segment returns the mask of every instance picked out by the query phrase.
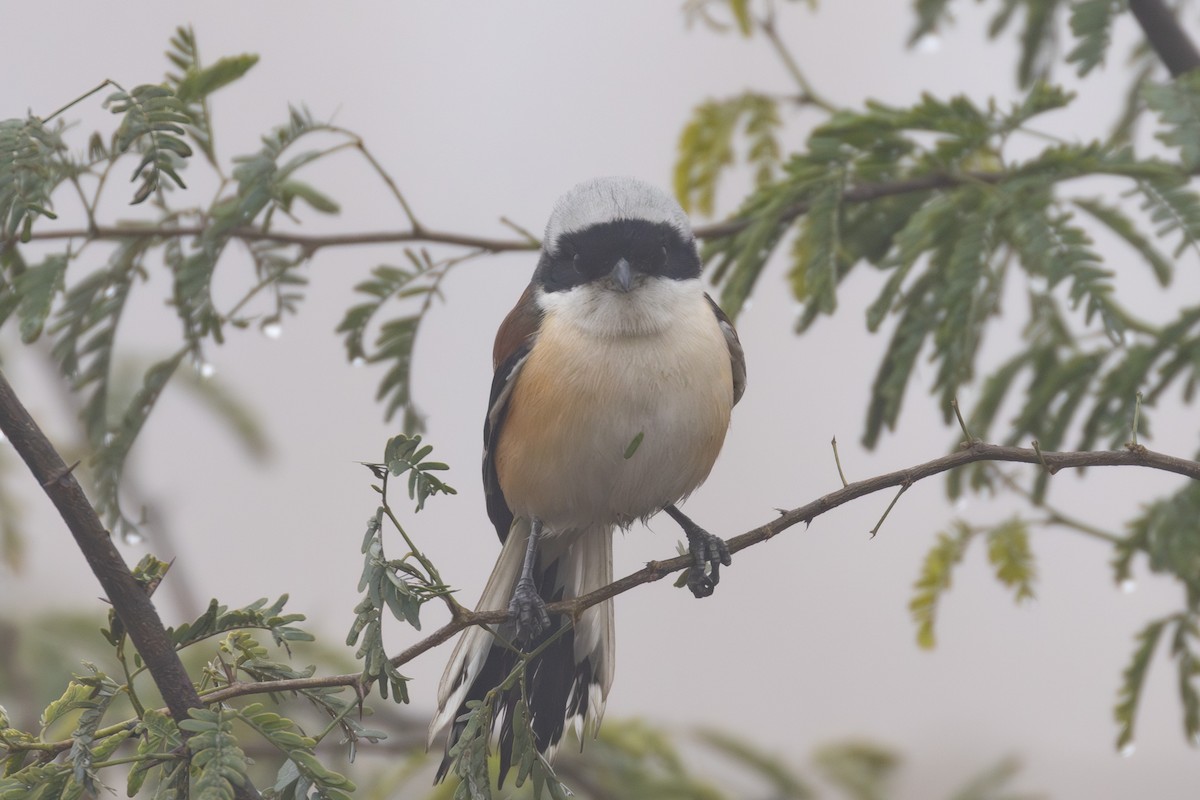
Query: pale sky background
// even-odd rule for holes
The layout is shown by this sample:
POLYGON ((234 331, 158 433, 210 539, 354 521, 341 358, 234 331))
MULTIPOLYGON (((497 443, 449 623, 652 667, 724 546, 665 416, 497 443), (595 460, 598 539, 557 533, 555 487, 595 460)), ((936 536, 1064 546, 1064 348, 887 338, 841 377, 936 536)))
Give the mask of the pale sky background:
MULTIPOLYGON (((907 605, 924 553, 953 516, 937 479, 909 490, 873 541, 867 535, 892 495, 873 495, 739 554, 713 597, 700 602, 663 580, 617 598, 618 668, 607 714, 646 717, 676 726, 722 726, 800 765, 822 743, 859 736, 896 748, 906 757, 903 798, 939 797, 1006 754, 1023 760, 1018 786, 1056 798, 1195 797, 1200 761, 1183 740, 1173 667, 1160 652, 1145 693, 1134 756, 1118 757, 1111 708, 1138 629, 1179 604, 1180 588, 1139 568, 1136 592, 1122 593, 1112 584, 1108 549, 1061 529, 1038 531, 1033 541, 1040 572, 1036 601, 1017 607, 991 576, 982 546, 971 550, 942 606, 935 652, 918 650, 907 605)), ((129 2, 119 5, 77 2, 5 4, 0 117, 47 112, 109 77, 130 87, 161 78, 166 42, 177 24, 193 23, 204 58, 255 51, 263 60, 246 78, 213 98, 221 157, 256 151, 259 135, 285 120, 289 101, 360 133, 430 227, 504 237, 503 215, 539 233, 556 198, 578 180, 624 173, 669 186, 676 139, 695 103, 744 90, 795 91, 766 44, 687 27, 678 2, 505 3, 129 2)), ((183 391, 168 392, 136 449, 137 480, 161 507, 178 541, 178 564, 204 602, 213 594, 231 606, 282 593, 333 643, 345 636, 357 598, 361 536, 376 501, 358 461, 378 459, 390 433, 373 398, 381 370, 350 368, 333 329, 370 267, 403 258, 397 246, 322 251, 310 269, 308 299, 277 341, 250 330, 207 352, 216 374, 258 410, 276 450, 267 467, 249 463, 233 439, 183 391)), ((840 486, 828 443, 837 434, 848 478, 859 479, 942 455, 955 436, 925 391, 933 372, 924 366, 898 430, 870 454, 858 447, 871 379, 887 339, 866 334, 862 313, 880 284, 877 272, 860 271, 840 295, 840 313, 797 339, 781 261, 775 262, 740 324, 750 381, 717 468, 686 510, 712 532, 732 536, 840 486)), ((477 469, 493 332, 529 278, 536 257, 521 253, 478 261, 454 271, 416 346, 415 393, 430 415, 428 437, 460 496, 434 499, 409 527, 465 601, 475 599, 500 548, 484 511, 477 469)), ((828 0, 816 15, 788 3, 780 28, 817 89, 837 103, 913 102, 921 92, 1013 98, 1012 41, 984 44, 985 17, 974 3, 958 3, 959 22, 931 53, 904 49, 913 15, 901 0, 828 0)), ((12 614, 16 597, 50 608, 96 608, 97 585, 28 475, 17 476, 33 535, 25 571, 0 574, 0 614, 12 614)), ((1054 503, 1103 527, 1115 528, 1143 502, 1180 484, 1167 474, 1112 469, 1054 478, 1054 503)), ((400 210, 361 162, 348 155, 310 172, 309 179, 343 204, 341 217, 311 219, 304 230, 345 232, 403 227, 400 210)), ((179 330, 160 279, 145 287, 119 333, 126 347, 148 359, 166 354, 179 330)), ((1123 84, 1111 75, 1085 83, 1080 103, 1041 127, 1083 139, 1102 134, 1123 84)), ((8 333, 5 368, 34 413, 64 436, 61 405, 8 333)), ((617 539, 616 575, 673 553, 679 531, 666 519, 617 539)), ((448 645, 409 664, 414 714, 428 718, 448 645)), ((1152 447, 1185 456, 1195 451, 1193 416, 1158 415, 1152 447)), ((1130 263, 1127 286, 1152 318, 1165 302, 1148 288, 1145 267, 1130 263)), ((1004 519, 1016 504, 973 501, 960 512, 977 523, 1004 519)), ((217 275, 218 300, 232 297, 243 280, 240 259, 229 259, 217 275)), ((94 98, 71 112, 87 130, 109 118, 94 98)), ((814 115, 788 111, 788 146, 801 143, 814 115)), ((991 364, 1009 351, 1014 321, 986 341, 991 364)), ((1182 266, 1175 297, 1193 297, 1200 284, 1193 261, 1182 266)), ((169 624, 191 616, 162 589, 160 606, 169 624)), ((199 163, 187 172, 200 205, 209 199, 199 163)), ((395 652, 418 637, 397 622, 388 641, 395 652)), ((720 211, 730 211, 745 183, 731 180, 720 211)), ((76 208, 62 200, 63 224, 77 225, 76 208)), ((1117 41, 1131 42, 1133 21, 1124 19, 1117 41)), ((427 631, 445 616, 430 605, 427 631)), ((116 203, 105 219, 130 216, 116 203)), ((146 548, 123 547, 132 563, 146 548)))

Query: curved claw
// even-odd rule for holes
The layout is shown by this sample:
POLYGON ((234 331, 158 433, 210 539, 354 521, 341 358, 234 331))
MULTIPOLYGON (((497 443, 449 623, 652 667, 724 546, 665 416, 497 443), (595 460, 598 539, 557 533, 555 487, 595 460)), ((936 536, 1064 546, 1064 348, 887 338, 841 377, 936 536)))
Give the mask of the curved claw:
POLYGON ((545 602, 538 593, 532 581, 520 579, 515 588, 507 610, 514 618, 516 630, 515 634, 517 641, 530 642, 550 627, 550 619, 546 609, 545 602))
POLYGON ((709 597, 713 592, 720 579, 719 566, 730 566, 731 557, 725 541, 697 527, 687 532, 692 563, 689 569, 687 583, 695 598, 709 597))

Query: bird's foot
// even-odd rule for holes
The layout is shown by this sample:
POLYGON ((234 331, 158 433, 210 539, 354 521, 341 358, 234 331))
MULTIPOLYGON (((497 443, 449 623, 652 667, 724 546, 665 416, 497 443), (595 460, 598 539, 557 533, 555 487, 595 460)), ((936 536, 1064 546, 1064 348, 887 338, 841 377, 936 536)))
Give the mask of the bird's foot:
POLYGON ((538 592, 532 581, 523 578, 518 581, 507 609, 514 619, 516 628, 515 637, 518 642, 530 642, 550 627, 550 621, 545 602, 538 592))
POLYGON ((689 553, 692 563, 688 570, 687 585, 696 598, 700 598, 710 596, 719 582, 719 570, 722 565, 727 566, 731 565, 731 556, 724 540, 711 534, 693 523, 689 526, 684 526, 689 545, 689 553))

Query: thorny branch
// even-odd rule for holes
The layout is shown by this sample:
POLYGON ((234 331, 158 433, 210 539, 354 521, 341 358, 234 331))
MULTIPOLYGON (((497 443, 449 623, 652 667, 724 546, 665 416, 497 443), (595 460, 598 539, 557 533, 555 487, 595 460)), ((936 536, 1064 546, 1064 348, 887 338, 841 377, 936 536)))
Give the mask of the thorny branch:
MULTIPOLYGON (((541 243, 528 237, 504 239, 430 229, 424 226, 406 231, 373 231, 357 233, 324 235, 292 233, 248 227, 235 229, 229 234, 232 238, 247 242, 267 241, 287 245, 296 245, 310 253, 329 247, 383 244, 441 244, 465 247, 492 253, 537 250, 541 243)), ((862 184, 846 188, 841 201, 848 203, 867 202, 887 197, 953 187, 966 183, 997 183, 1006 177, 1004 173, 979 172, 962 174, 941 173, 894 181, 862 184)), ((143 238, 174 239, 200 236, 205 230, 205 226, 99 225, 89 229, 60 229, 34 230, 29 241, 73 239, 97 240, 143 238)), ((693 228, 699 240, 719 239, 737 234, 757 221, 752 217, 741 217, 693 228)), ((777 218, 781 221, 789 221, 805 214, 811 204, 798 202, 785 209, 777 218)), ((0 245, 12 244, 0 238, 0 245)))
MULTIPOLYGON (((205 707, 166 632, 151 599, 132 574, 73 474, 76 464, 68 466, 17 397, 4 374, 0 371, 0 428, 58 510, 149 671, 172 715, 177 719, 187 719, 189 709, 205 707)), ((236 786, 238 800, 251 800, 260 797, 252 785, 236 786)))
MULTIPOLYGON (((734 553, 767 540, 801 522, 808 524, 825 513, 859 498, 888 488, 905 486, 959 467, 982 461, 1039 464, 1043 461, 1056 470, 1111 466, 1135 466, 1171 472, 1200 481, 1200 463, 1152 451, 1140 446, 1114 451, 1040 452, 1030 449, 973 442, 952 453, 915 466, 849 484, 797 508, 781 513, 778 518, 726 541, 730 552, 734 553)), ((653 582, 688 568, 691 559, 685 555, 661 561, 651 561, 642 569, 581 597, 548 604, 547 611, 568 614, 576 619, 586 609, 640 585, 653 582)), ((203 695, 204 702, 219 702, 246 695, 339 686, 353 686, 361 693, 367 688, 360 673, 277 681, 236 683, 203 695)), ((497 624, 508 620, 508 611, 474 612, 456 606, 451 622, 392 657, 391 663, 398 667, 445 642, 468 626, 497 624)))

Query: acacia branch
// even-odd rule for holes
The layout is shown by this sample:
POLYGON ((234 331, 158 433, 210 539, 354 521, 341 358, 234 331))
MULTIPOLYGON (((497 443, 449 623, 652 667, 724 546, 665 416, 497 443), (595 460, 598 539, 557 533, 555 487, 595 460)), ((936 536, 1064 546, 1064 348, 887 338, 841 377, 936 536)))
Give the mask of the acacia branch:
MULTIPOLYGON (((1158 453, 1136 445, 1114 451, 1040 452, 1030 449, 973 442, 952 453, 915 466, 849 484, 797 508, 781 513, 776 519, 726 541, 731 554, 765 541, 802 522, 808 524, 821 515, 861 497, 889 488, 910 486, 917 481, 977 462, 1012 462, 1034 464, 1054 471, 1111 466, 1134 466, 1170 472, 1200 481, 1200 462, 1158 453)), ((691 557, 683 555, 661 561, 650 561, 644 568, 578 598, 547 604, 547 611, 567 614, 575 619, 588 608, 643 584, 654 582, 690 567, 691 557)), ((347 686, 354 686, 361 696, 369 686, 360 673, 287 680, 235 683, 205 694, 205 702, 216 702, 254 694, 347 686)), ((398 667, 445 642, 470 625, 493 625, 508 621, 509 613, 505 610, 476 612, 457 607, 451 621, 390 659, 392 664, 398 667)))
MULTIPOLYGON (((343 234, 305 234, 246 227, 233 229, 228 236, 247 242, 265 241, 297 246, 310 253, 329 247, 388 244, 443 244, 475 249, 489 253, 538 250, 540 243, 535 238, 503 239, 422 228, 400 231, 373 231, 343 234)), ((983 172, 964 174, 938 173, 893 181, 860 184, 846 189, 841 200, 847 203, 867 202, 886 197, 954 187, 967 183, 998 183, 1007 177, 1005 173, 983 172)), ((70 239, 111 240, 139 238, 175 239, 201 236, 206 230, 206 226, 103 225, 90 228, 37 230, 31 233, 30 242, 70 239)), ((756 217, 739 217, 694 228, 695 237, 701 240, 722 239, 736 234, 756 223, 756 217)), ((800 201, 788 207, 773 219, 780 222, 790 221, 808 212, 810 203, 800 201)), ((0 246, 6 247, 17 243, 17 239, 0 239, 0 246)))
MULTIPOLYGON (((148 594, 132 574, 73 474, 76 465, 68 466, 17 397, 4 374, 0 370, 0 428, 58 510, 156 684, 172 716, 177 720, 187 719, 189 709, 204 707, 148 594)), ((258 798, 257 790, 248 785, 238 788, 239 798, 258 798)))
POLYGON ((1177 77, 1200 66, 1200 53, 1191 39, 1179 23, 1175 13, 1161 0, 1130 0, 1129 7, 1157 55, 1171 73, 1173 77, 1177 77))

